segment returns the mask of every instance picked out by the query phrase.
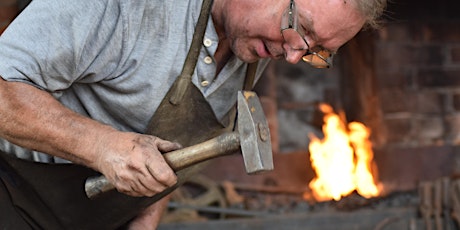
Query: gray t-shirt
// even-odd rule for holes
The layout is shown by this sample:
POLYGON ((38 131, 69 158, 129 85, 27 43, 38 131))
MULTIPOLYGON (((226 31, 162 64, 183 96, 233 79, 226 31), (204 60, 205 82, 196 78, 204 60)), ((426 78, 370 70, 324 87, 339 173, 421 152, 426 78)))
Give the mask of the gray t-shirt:
MULTIPOLYGON (((9 81, 25 82, 50 93, 65 106, 81 114, 124 131, 143 132, 167 91, 180 73, 188 50, 201 7, 201 0, 181 1, 141 0, 130 1, 122 0, 34 0, 16 19, 0 37, 0 76, 9 81)), ((243 84, 247 64, 235 57, 231 58, 219 75, 215 77, 216 65, 213 57, 217 48, 218 38, 211 18, 210 18, 197 65, 192 82, 198 87, 210 104, 217 118, 222 119, 236 101, 236 94, 243 84)), ((26 150, 0 139, 0 149, 24 159, 45 162, 67 162, 41 153, 26 150)), ((262 60, 256 77, 260 76, 269 60, 262 60)))

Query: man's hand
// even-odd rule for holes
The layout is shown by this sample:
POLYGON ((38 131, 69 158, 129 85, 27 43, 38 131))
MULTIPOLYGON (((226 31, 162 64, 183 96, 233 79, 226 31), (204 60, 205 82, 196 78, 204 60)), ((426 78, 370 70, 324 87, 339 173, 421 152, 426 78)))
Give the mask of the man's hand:
POLYGON ((163 153, 175 150, 181 147, 179 144, 163 140, 155 136, 145 135, 135 133, 121 132, 116 131, 114 136, 110 135, 109 144, 100 146, 97 159, 94 165, 97 170, 104 174, 109 181, 115 186, 118 191, 133 196, 153 196, 161 192, 168 187, 170 187, 177 183, 177 178, 174 172, 166 162, 161 153, 163 153))

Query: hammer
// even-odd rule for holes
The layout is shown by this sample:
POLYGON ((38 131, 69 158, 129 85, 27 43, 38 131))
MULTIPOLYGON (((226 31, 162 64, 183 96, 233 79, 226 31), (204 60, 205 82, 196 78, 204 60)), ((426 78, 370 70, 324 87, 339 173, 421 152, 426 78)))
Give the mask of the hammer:
MULTIPOLYGON (((222 156, 228 155, 240 150, 243 156, 246 172, 250 174, 266 171, 273 170, 273 162, 270 135, 268 124, 265 118, 263 110, 258 97, 253 91, 239 91, 237 98, 237 131, 228 132, 206 141, 195 145, 163 154, 166 161, 175 172, 198 163, 222 156)), ((114 189, 114 186, 108 182, 104 176, 101 176, 87 179, 85 183, 85 191, 88 198, 93 198, 102 193, 114 189)))

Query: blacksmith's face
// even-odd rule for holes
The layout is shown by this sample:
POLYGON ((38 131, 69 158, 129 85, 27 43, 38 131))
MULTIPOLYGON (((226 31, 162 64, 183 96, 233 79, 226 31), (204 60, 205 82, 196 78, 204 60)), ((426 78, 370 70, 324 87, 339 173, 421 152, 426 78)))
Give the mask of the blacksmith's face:
MULTIPOLYGON (((228 0, 224 23, 226 37, 229 39, 233 53, 246 62, 254 62, 261 58, 271 58, 275 59, 284 58, 291 63, 297 63, 305 55, 305 51, 295 50, 291 49, 281 34, 281 23, 283 14, 290 4, 290 0, 228 0)), ((305 36, 304 37, 310 48, 319 46, 326 49, 334 52, 345 43, 357 34, 362 27, 365 21, 364 17, 355 9, 352 0, 294 0, 297 11, 299 25, 304 30, 305 36)))

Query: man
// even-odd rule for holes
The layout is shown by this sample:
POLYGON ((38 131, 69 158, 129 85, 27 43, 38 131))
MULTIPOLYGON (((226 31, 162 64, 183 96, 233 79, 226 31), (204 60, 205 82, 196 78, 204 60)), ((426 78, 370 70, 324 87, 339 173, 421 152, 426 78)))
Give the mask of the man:
MULTIPOLYGON (((0 38, 0 146, 1 154, 29 161, 52 163, 72 163, 88 167, 104 174, 119 192, 136 197, 153 196, 176 184, 178 179, 161 154, 181 147, 172 140, 164 140, 155 136, 143 134, 151 118, 159 108, 160 104, 182 69, 200 11, 201 1, 105 0, 34 0, 16 19, 0 38)), ((330 67, 334 52, 357 33, 365 25, 373 25, 385 6, 384 0, 265 0, 214 0, 200 53, 192 81, 209 104, 216 119, 224 126, 229 126, 227 116, 236 102, 236 92, 243 87, 247 63, 260 62, 255 77, 260 76, 269 59, 285 58, 289 63, 296 63, 303 59, 316 67, 330 67)), ((167 200, 163 199, 145 209, 127 225, 132 229, 155 229, 167 200)), ((5 159, 5 168, 1 173, 4 185, 8 189, 8 167, 16 165, 5 159)), ((24 219, 25 226, 41 225, 25 215, 16 214, 24 219)), ((0 226, 14 226, 9 217, 0 216, 0 226)))

